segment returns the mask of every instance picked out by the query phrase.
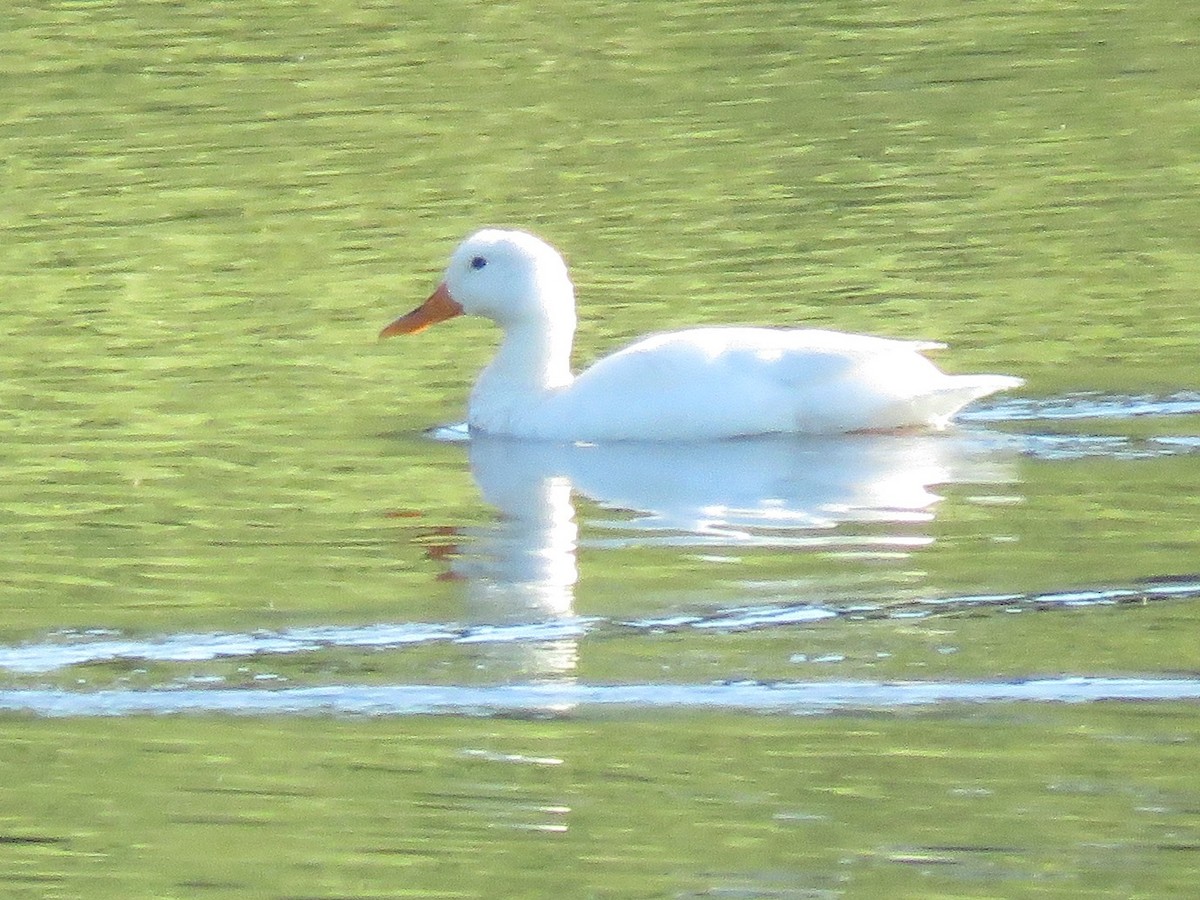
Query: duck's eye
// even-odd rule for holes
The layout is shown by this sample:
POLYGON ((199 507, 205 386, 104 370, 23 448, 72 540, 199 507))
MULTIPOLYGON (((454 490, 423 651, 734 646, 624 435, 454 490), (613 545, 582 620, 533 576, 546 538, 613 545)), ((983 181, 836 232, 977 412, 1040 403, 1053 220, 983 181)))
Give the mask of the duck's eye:
POLYGON ((481 256, 476 256, 470 261, 471 268, 476 270, 484 268, 487 264, 487 259, 481 256))

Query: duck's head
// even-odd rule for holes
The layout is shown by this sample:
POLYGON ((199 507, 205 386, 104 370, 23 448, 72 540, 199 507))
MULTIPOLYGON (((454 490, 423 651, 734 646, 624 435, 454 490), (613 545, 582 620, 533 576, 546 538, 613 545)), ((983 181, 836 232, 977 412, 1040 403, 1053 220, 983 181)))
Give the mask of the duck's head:
POLYGON ((469 236, 454 251, 441 282, 433 293, 421 306, 395 320, 381 331, 380 338, 417 332, 437 322, 462 314, 486 316, 504 327, 530 322, 539 325, 574 325, 574 294, 564 261, 553 247, 531 234, 514 230, 484 229, 469 236))

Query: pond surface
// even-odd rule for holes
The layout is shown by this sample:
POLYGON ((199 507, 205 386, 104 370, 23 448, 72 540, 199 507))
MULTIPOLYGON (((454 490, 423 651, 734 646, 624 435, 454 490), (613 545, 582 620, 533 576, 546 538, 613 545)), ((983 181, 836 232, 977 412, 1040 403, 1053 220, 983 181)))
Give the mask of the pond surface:
POLYGON ((1200 865, 1200 375, 1199 9, 1186 4, 932 3, 426 3, 165 4, 113 2, 39 4, 0 12, 2 159, 0 543, 0 895, 19 897, 800 897, 1191 896, 1200 865), (579 366, 643 332, 700 323, 803 324, 946 342, 945 369, 1021 375, 1027 387, 977 404, 946 434, 743 440, 703 445, 549 446, 462 438, 466 390, 497 342, 491 326, 463 319, 380 346, 378 328, 428 295, 453 244, 482 223, 529 227, 570 259, 581 304, 579 366))

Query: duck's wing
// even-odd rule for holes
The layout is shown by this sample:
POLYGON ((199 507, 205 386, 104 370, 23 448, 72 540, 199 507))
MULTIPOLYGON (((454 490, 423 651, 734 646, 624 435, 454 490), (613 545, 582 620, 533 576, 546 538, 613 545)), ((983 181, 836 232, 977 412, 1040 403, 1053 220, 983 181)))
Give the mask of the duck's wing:
MULTIPOLYGON (((637 439, 682 440, 797 431, 797 401, 847 376, 859 362, 852 348, 828 344, 808 332, 742 328, 706 328, 652 335, 600 360, 584 372, 547 408, 547 423, 590 439, 637 439)), ((816 425, 811 430, 844 430, 816 425)))
POLYGON ((831 433, 940 424, 971 399, 1012 384, 998 376, 946 376, 920 353, 943 345, 920 341, 905 341, 828 331, 745 328, 703 328, 653 335, 595 363, 547 405, 542 420, 548 436, 590 440, 621 439, 689 440, 784 432, 831 433))

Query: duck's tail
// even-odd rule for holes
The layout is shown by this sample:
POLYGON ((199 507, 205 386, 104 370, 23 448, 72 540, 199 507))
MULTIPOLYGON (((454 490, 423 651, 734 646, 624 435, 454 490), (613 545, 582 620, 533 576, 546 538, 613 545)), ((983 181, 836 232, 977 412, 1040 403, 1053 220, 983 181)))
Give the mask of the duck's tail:
POLYGON ((1025 380, 1012 376, 983 374, 948 376, 948 381, 944 386, 928 392, 912 401, 914 405, 920 408, 926 421, 935 427, 944 427, 954 415, 973 401, 997 392, 1022 386, 1025 380))

